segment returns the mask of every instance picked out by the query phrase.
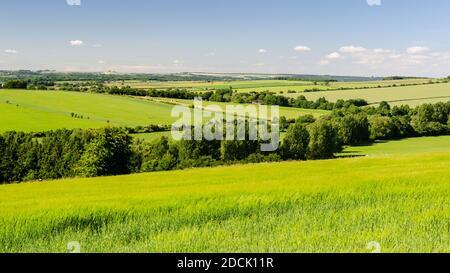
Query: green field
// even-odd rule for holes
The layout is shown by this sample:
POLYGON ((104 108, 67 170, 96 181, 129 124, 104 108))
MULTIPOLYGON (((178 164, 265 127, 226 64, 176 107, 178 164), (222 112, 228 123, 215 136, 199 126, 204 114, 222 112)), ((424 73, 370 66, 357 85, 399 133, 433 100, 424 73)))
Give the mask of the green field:
POLYGON ((366 146, 358 146, 346 148, 341 155, 344 156, 372 156, 370 157, 405 155, 411 155, 421 153, 444 152, 450 152, 450 136, 441 136, 439 137, 427 137, 413 138, 394 141, 388 141, 384 142, 380 141, 372 145, 366 146))
MULTIPOLYGON (((306 115, 312 115, 315 117, 319 117, 330 113, 330 111, 325 110, 311 109, 307 109, 288 107, 280 107, 280 115, 290 119, 294 118, 298 118, 299 116, 306 115)), ((146 100, 157 102, 162 102, 172 104, 191 106, 194 104, 192 100, 173 99, 159 98, 146 98, 146 100)), ((215 102, 203 101, 203 106, 205 107, 211 105, 215 105, 220 106, 224 111, 227 105, 241 105, 246 106, 242 104, 229 103, 215 102)), ((270 108, 269 111, 270 113, 270 108)))
POLYGON ((370 252, 365 248, 369 242, 376 241, 381 244, 383 252, 450 252, 450 168, 450 152, 416 156, 344 159, 325 161, 278 163, 189 170, 91 179, 75 179, 56 182, 32 183, 0 186, 0 252, 65 252, 69 241, 81 242, 81 252, 370 252))
POLYGON ((325 90, 341 88, 369 88, 384 87, 396 84, 396 85, 409 84, 423 84, 428 83, 431 79, 407 79, 403 80, 370 81, 358 82, 332 82, 328 85, 322 82, 318 82, 306 81, 278 80, 242 80, 222 82, 203 82, 181 81, 164 82, 150 81, 135 81, 113 82, 106 85, 111 86, 129 86, 133 88, 144 89, 164 89, 175 88, 188 89, 192 91, 202 91, 232 88, 239 92, 257 92, 268 91, 278 93, 282 92, 286 94, 290 91, 302 92, 307 89, 316 89, 325 90))
POLYGON ((272 80, 238 80, 236 81, 232 81, 204 82, 182 81, 163 82, 151 81, 146 82, 140 81, 136 81, 114 82, 108 84, 108 86, 129 86, 133 88, 144 89, 159 89, 180 88, 184 88, 189 89, 195 91, 200 91, 222 89, 226 89, 231 88, 239 90, 243 89, 264 88, 284 87, 309 86, 313 85, 313 82, 303 81, 272 80))
POLYGON ((0 90, 0 132, 8 131, 12 130, 30 132, 43 131, 65 128, 91 128, 104 127, 109 125, 114 126, 133 126, 155 124, 171 124, 175 119, 171 118, 171 105, 121 96, 86 93, 51 91, 42 91, 0 90), (79 115, 83 115, 83 119, 75 118, 71 118, 71 113, 75 113, 79 115), (5 102, 9 100, 9 104, 5 102))
MULTIPOLYGON (((154 124, 171 124, 178 118, 170 118, 173 105, 168 103, 191 105, 193 101, 161 100, 161 102, 139 98, 89 93, 49 91, 0 90, 0 133, 11 130, 29 132, 35 132, 52 130, 64 128, 70 129, 77 128, 95 128, 109 126, 134 126, 154 124), (71 117, 71 113, 82 115, 83 119, 71 117)), ((301 115, 308 114, 318 116, 328 113, 327 111, 289 108, 281 108, 280 114, 290 118, 295 118, 301 115)), ((215 103, 223 107, 227 104, 215 103)))
MULTIPOLYGON (((450 101, 450 83, 440 83, 442 84, 421 85, 417 86, 395 87, 387 88, 365 89, 353 90, 333 91, 319 92, 303 93, 309 100, 315 100, 321 97, 325 97, 328 101, 335 101, 339 99, 364 99, 371 103, 375 104, 383 101, 387 101, 393 105, 397 105, 406 104, 414 106, 426 103, 432 103, 444 101, 450 101)), ((300 94, 290 94, 291 97, 296 97, 300 94)))
POLYGON ((166 138, 172 139, 172 134, 169 130, 168 132, 156 132, 152 133, 134 134, 132 135, 134 139, 141 139, 139 140, 150 142, 161 139, 161 137, 168 137, 166 138))

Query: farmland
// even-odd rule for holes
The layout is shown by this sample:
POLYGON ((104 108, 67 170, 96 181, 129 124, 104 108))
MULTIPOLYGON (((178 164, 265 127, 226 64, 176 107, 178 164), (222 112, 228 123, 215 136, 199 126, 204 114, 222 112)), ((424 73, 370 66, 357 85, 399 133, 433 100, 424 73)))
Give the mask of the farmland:
POLYGON ((243 81, 232 81, 224 82, 226 81, 218 82, 197 82, 187 81, 161 82, 151 81, 147 82, 141 81, 136 81, 114 82, 107 84, 110 86, 129 86, 134 88, 145 89, 160 89, 179 88, 183 88, 190 89, 194 91, 200 91, 222 89, 226 89, 231 88, 239 90, 243 89, 262 88, 284 87, 299 86, 308 86, 312 85, 312 82, 304 81, 271 80, 256 80, 252 81, 246 80, 247 81, 241 80, 243 81))
POLYGON ((371 145, 350 147, 344 150, 342 154, 344 156, 367 156, 374 157, 404 155, 412 155, 421 153, 444 152, 450 152, 450 136, 442 136, 440 137, 429 137, 413 138, 401 140, 385 141, 379 141, 371 145))
POLYGON ((144 82, 132 81, 121 83, 110 83, 111 86, 117 84, 134 88, 151 89, 164 89, 177 88, 200 92, 209 90, 213 90, 233 88, 237 93, 259 92, 268 91, 293 98, 303 95, 310 100, 316 100, 322 97, 334 102, 340 99, 346 100, 351 99, 363 99, 372 104, 376 104, 382 101, 387 101, 393 105, 407 104, 411 106, 416 106, 425 103, 433 103, 450 100, 450 83, 444 81, 425 79, 407 79, 403 80, 368 81, 362 82, 331 82, 327 84, 323 82, 316 82, 284 80, 258 80, 227 82, 213 82, 209 83, 201 82, 144 82), (317 90, 314 92, 304 92, 306 91, 317 90), (434 85, 429 83, 434 81, 434 85))
POLYGON ((44 91, 36 91, 0 90, 0 132, 13 130, 29 132, 35 132, 65 128, 69 129, 78 128, 95 128, 109 126, 133 126, 155 124, 170 124, 175 120, 170 117, 172 107, 171 105, 126 97, 74 92, 44 91), (83 119, 71 117, 71 112, 83 117, 83 119))
MULTIPOLYGON (((382 101, 388 101, 390 104, 395 105, 407 104, 413 106, 419 105, 425 103, 433 103, 443 101, 450 101, 450 83, 440 83, 442 84, 420 85, 416 86, 396 87, 385 88, 365 89, 335 91, 319 92, 303 93, 308 99, 313 100, 323 97, 330 101, 335 101, 339 99, 364 99, 370 103, 378 103, 382 101)), ((299 94, 291 94, 289 96, 295 97, 299 94)))
POLYGON ((450 252, 449 222, 450 208, 450 156, 449 152, 414 156, 344 159, 328 161, 275 163, 156 173, 136 175, 0 186, 0 252, 65 252, 69 241, 81 242, 82 252, 370 252, 366 248, 368 242, 379 241, 384 252, 450 252))
MULTIPOLYGON (((288 107, 280 107, 280 116, 283 116, 287 118, 297 118, 302 115, 312 115, 316 117, 319 117, 330 113, 330 111, 313 109, 307 109, 288 107)), ((193 106, 193 100, 170 99, 160 98, 149 98, 145 99, 151 101, 167 103, 177 105, 193 106)), ((220 106, 224 111, 227 105, 240 105, 233 103, 211 102, 207 101, 203 101, 203 106, 206 107, 212 105, 220 106)))
POLYGON ((202 91, 224 89, 232 88, 238 92, 257 92, 268 91, 278 93, 286 93, 289 91, 302 92, 308 89, 329 90, 344 88, 369 88, 384 87, 394 85, 427 84, 431 79, 406 79, 404 80, 367 81, 359 82, 330 82, 328 85, 323 82, 317 82, 302 80, 247 80, 227 81, 205 82, 179 81, 166 82, 150 81, 134 81, 112 82, 108 83, 107 86, 128 86, 139 89, 167 89, 174 88, 187 89, 193 91, 202 91))
MULTIPOLYGON (((171 111, 174 104, 192 105, 192 101, 172 100, 148 100, 123 96, 116 96, 99 94, 75 92, 2 90, 0 94, 0 132, 11 131, 37 132, 65 128, 69 129, 78 128, 96 128, 108 126, 136 126, 154 124, 172 124, 177 118, 171 118, 171 111), (71 112, 84 117, 82 119, 71 117, 71 112)), ((318 116, 328 113, 328 111, 303 109, 298 109, 283 107, 279 113, 289 118, 295 118, 301 115, 310 114, 318 116)), ((213 103, 225 107, 224 103, 213 103)))

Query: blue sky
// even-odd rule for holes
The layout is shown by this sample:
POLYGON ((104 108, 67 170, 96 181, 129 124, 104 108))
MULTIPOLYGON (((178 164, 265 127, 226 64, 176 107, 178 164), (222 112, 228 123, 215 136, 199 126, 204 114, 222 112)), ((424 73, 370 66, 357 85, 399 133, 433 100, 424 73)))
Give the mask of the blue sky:
POLYGON ((379 76, 391 75, 450 76, 450 15, 450 0, 231 0, 81 0, 78 6, 78 0, 2 0, 0 4, 0 69, 53 69, 63 71, 100 71, 113 70, 121 72, 157 72, 161 73, 187 71, 220 72, 296 73, 379 76))

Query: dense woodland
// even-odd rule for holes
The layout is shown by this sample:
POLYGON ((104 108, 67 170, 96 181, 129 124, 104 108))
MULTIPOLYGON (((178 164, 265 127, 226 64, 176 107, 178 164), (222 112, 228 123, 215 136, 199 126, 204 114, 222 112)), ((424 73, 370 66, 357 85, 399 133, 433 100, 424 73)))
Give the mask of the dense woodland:
POLYGON ((415 136, 430 136, 445 135, 450 133, 449 125, 450 103, 425 104, 415 108, 404 106, 390 108, 389 103, 382 103, 377 107, 358 107, 351 103, 334 109, 331 114, 317 119, 311 116, 303 116, 295 120, 280 118, 280 126, 285 135, 278 150, 272 153, 263 153, 259 151, 261 141, 191 141, 185 140, 174 142, 164 137, 152 143, 133 140, 129 133, 159 131, 168 129, 167 127, 153 126, 134 128, 112 128, 81 130, 62 130, 42 133, 38 135, 32 133, 10 132, 0 135, 0 183, 8 183, 35 180, 43 180, 70 177, 89 177, 158 171, 239 163, 252 163, 288 160, 305 160, 330 159, 346 145, 355 145, 369 143, 376 140, 384 140, 397 139, 415 136))

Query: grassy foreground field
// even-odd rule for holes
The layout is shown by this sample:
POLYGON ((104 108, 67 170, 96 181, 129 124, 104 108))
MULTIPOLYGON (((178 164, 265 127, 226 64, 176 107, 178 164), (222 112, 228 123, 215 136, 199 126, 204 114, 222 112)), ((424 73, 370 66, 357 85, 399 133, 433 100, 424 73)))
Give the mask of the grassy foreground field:
POLYGON ((75 179, 63 181, 0 186, 0 252, 67 252, 67 242, 80 241, 82 252, 370 252, 365 248, 369 242, 376 241, 381 244, 383 252, 450 252, 450 152, 406 157, 362 158, 325 161, 278 163, 180 171, 90 179, 75 179))

